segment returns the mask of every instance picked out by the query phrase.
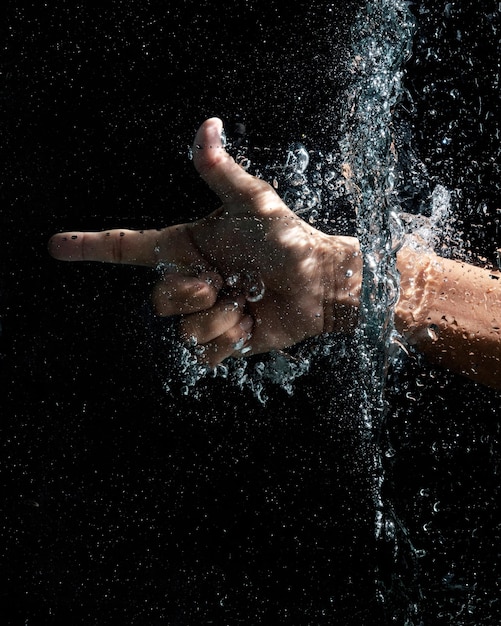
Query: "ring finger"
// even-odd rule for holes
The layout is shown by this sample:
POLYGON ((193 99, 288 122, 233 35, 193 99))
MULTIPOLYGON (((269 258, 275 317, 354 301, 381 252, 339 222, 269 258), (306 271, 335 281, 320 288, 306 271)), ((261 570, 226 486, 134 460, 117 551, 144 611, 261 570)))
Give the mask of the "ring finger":
POLYGON ((249 315, 244 315, 239 322, 218 337, 202 346, 204 350, 199 353, 199 359, 210 367, 214 367, 230 356, 236 356, 241 357, 250 355, 252 349, 249 343, 252 337, 252 330, 254 323, 253 318, 249 315))
POLYGON ((245 304, 245 296, 239 295, 234 297, 230 296, 226 296, 222 299, 218 301, 209 309, 185 315, 180 322, 180 333, 182 338, 186 341, 197 344, 205 344, 223 335, 241 321, 245 304))

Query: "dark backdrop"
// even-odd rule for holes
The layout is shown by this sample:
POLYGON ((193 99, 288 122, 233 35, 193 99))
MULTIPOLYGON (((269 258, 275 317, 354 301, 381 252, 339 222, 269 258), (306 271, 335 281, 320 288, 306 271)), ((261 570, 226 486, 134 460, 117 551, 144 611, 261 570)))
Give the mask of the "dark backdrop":
MULTIPOLYGON (((275 146, 299 139, 309 146, 330 148, 338 122, 339 100, 346 78, 342 68, 355 3, 265 2, 124 2, 95 6, 79 3, 8 3, 4 32, 3 136, 0 304, 2 308, 1 363, 2 478, 1 615, 11 624, 365 624, 388 623, 392 615, 431 624, 492 623, 499 611, 495 595, 499 572, 496 557, 498 460, 497 395, 423 365, 407 364, 394 375, 388 423, 382 438, 388 477, 384 491, 388 520, 397 520, 398 552, 389 527, 385 541, 375 542, 370 451, 360 434, 359 413, 353 391, 350 352, 334 371, 320 358, 291 396, 272 386, 267 405, 220 379, 201 383, 199 398, 164 391, 157 361, 159 329, 147 306, 155 274, 142 268, 60 264, 46 256, 46 239, 57 230, 156 227, 203 215, 217 204, 192 170, 187 151, 198 124, 207 116, 220 115, 231 129, 238 120, 246 124, 250 145, 275 146), (387 613, 375 599, 382 580, 387 613)), ((462 215, 476 251, 495 245, 497 233, 492 135, 485 151, 472 128, 470 152, 448 147, 446 168, 437 157, 436 129, 469 111, 475 120, 475 93, 458 107, 431 104, 422 87, 439 75, 447 81, 461 80, 446 56, 431 61, 426 46, 447 48, 460 24, 466 34, 476 22, 483 47, 453 58, 469 77, 468 57, 476 60, 481 88, 486 94, 494 74, 491 11, 458 10, 450 17, 430 3, 421 14, 422 36, 408 72, 419 124, 411 123, 415 144, 429 167, 425 182, 460 186, 459 176, 467 176, 470 212, 462 215), (466 166, 475 154, 490 155, 490 177, 466 166)))

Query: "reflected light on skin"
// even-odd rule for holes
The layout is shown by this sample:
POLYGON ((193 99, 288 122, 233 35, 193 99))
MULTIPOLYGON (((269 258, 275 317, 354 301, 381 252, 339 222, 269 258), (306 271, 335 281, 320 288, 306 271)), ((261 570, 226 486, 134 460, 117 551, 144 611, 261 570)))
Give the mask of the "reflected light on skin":
MULTIPOLYGON (((222 123, 213 117, 202 125, 196 136, 193 156, 195 168, 223 203, 219 210, 196 222, 167 227, 161 230, 133 231, 122 229, 97 233, 60 233, 49 241, 49 250, 54 257, 66 261, 85 260, 135 264, 166 268, 153 293, 154 308, 160 315, 182 315, 181 331, 186 340, 207 341, 203 358, 212 366, 245 349, 247 355, 283 349, 304 339, 328 332, 352 332, 357 324, 362 264, 358 241, 350 237, 324 235, 296 216, 283 202, 271 186, 243 170, 221 146, 222 123), (245 274, 257 277, 265 287, 261 297, 253 302, 246 297, 245 274), (227 282, 232 275, 238 277, 233 289, 227 282)), ((496 312, 501 310, 501 287, 490 271, 439 257, 433 253, 404 246, 396 257, 401 280, 400 298, 395 309, 395 324, 399 332, 431 360, 494 388, 501 389, 501 345, 496 312)))

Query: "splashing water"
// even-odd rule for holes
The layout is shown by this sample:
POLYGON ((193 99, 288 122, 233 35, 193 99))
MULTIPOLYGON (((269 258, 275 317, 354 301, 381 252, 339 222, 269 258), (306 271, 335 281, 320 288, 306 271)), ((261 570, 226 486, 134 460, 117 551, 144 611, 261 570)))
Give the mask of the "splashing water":
MULTIPOLYGON (((412 245, 433 249, 442 254, 457 253, 457 234, 451 213, 454 196, 445 186, 436 185, 419 211, 427 210, 428 216, 401 212, 399 167, 411 169, 417 163, 396 163, 400 129, 396 115, 400 99, 405 95, 402 83, 404 65, 411 52, 414 20, 404 0, 374 0, 361 11, 353 27, 349 70, 352 78, 346 94, 338 147, 326 153, 317 152, 300 143, 292 143, 277 160, 258 168, 240 146, 237 160, 253 173, 273 184, 288 206, 305 219, 326 232, 346 232, 346 216, 335 210, 349 207, 354 218, 353 229, 360 241, 364 264, 359 327, 357 331, 358 365, 353 373, 360 405, 353 418, 360 421, 364 448, 372 471, 372 492, 375 514, 374 531, 382 552, 395 562, 404 553, 416 560, 423 556, 390 503, 383 498, 384 465, 382 456, 392 451, 383 449, 380 438, 388 407, 386 398, 388 369, 404 341, 395 330, 393 312, 399 293, 396 254, 405 236, 412 245)), ((231 359, 211 372, 200 366, 189 349, 180 346, 176 369, 185 382, 180 391, 197 396, 197 383, 206 376, 222 377, 237 387, 250 389, 258 400, 265 403, 271 382, 292 395, 296 379, 306 374, 318 354, 329 357, 332 370, 346 345, 340 337, 330 342, 324 339, 308 342, 295 354, 275 353, 254 362, 243 359, 231 359)), ((260 298, 264 288, 251 275, 246 276, 250 297, 260 298)), ((390 595, 374 571, 381 601, 389 605, 390 595)), ((416 615, 419 608, 409 603, 405 614, 416 615)), ((410 182, 417 188, 422 178, 421 174, 410 182)), ((501 268, 501 249, 497 259, 501 268)))
POLYGON ((394 108, 402 94, 402 65, 410 55, 414 23, 405 2, 397 0, 382 0, 368 5, 356 22, 355 29, 352 69, 355 78, 347 98, 347 108, 341 144, 342 154, 351 174, 349 182, 353 190, 353 199, 357 216, 357 234, 360 241, 364 264, 361 299, 359 334, 363 350, 361 381, 364 385, 362 396, 364 416, 369 429, 380 423, 384 410, 384 389, 388 364, 388 348, 394 336, 393 307, 398 296, 398 283, 395 261, 400 238, 395 179, 396 158, 392 120, 394 108))
MULTIPOLYGON (((395 184, 397 180, 395 138, 393 119, 394 110, 403 92, 402 84, 403 64, 410 56, 414 22, 406 3, 399 0, 380 0, 368 4, 358 17, 354 26, 352 60, 353 83, 346 98, 346 111, 342 128, 341 152, 356 214, 356 228, 363 258, 363 274, 361 292, 360 320, 357 332, 360 348, 359 368, 360 417, 363 421, 373 472, 373 497, 376 510, 375 529, 376 538, 393 543, 393 553, 397 552, 395 529, 398 522, 385 505, 382 498, 383 468, 379 436, 387 408, 385 393, 388 367, 393 346, 402 342, 394 328, 394 307, 398 299, 399 284, 396 266, 396 253, 401 243, 403 233, 395 184)), ((380 588, 380 593, 384 600, 384 590, 380 588)))
MULTIPOLYGON (((406 3, 401 0, 380 0, 366 5, 353 25, 351 66, 349 70, 353 77, 346 96, 339 149, 325 154, 309 150, 300 142, 292 143, 282 156, 282 163, 270 162, 257 168, 242 148, 234 155, 238 162, 246 161, 246 169, 270 182, 277 189, 287 205, 310 223, 327 232, 346 232, 346 216, 337 215, 332 203, 346 202, 356 216, 356 233, 360 240, 364 262, 359 340, 363 347, 361 359, 362 411, 368 431, 381 422, 384 411, 384 390, 391 342, 400 343, 393 326, 392 309, 398 298, 398 281, 395 265, 395 254, 404 231, 399 219, 395 183, 396 156, 393 141, 392 112, 402 92, 402 66, 410 52, 414 24, 406 3)), ((290 393, 295 379, 308 371, 314 352, 324 354, 328 348, 324 344, 319 351, 310 345, 292 358, 285 353, 270 356, 270 360, 251 368, 240 363, 225 365, 223 374, 226 378, 230 370, 243 375, 236 382, 258 390, 257 397, 266 398, 263 386, 266 380, 280 385, 290 393), (279 372, 272 367, 280 360, 279 372)), ((183 362, 189 388, 194 388, 198 380, 206 375, 206 370, 195 365, 191 356, 185 355, 183 362)), ((232 144, 223 136, 223 145, 232 152, 232 144)), ((263 289, 257 289, 259 297, 263 289)))

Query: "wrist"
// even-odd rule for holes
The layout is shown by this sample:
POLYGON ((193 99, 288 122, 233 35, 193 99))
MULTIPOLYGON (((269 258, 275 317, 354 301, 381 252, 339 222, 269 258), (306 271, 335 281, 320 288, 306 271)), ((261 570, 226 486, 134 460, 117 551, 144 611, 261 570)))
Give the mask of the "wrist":
POLYGON ((355 237, 330 236, 326 252, 324 288, 324 332, 331 332, 350 333, 354 331, 357 325, 360 300, 360 293, 362 277, 362 260, 358 241, 355 237))
MULTIPOLYGON (((324 236, 329 240, 324 242, 324 319, 323 332, 338 332, 349 333, 355 330, 358 320, 363 263, 358 240, 352 237, 324 236)), ((437 255, 430 251, 419 251, 405 245, 397 254, 397 266, 400 276, 400 295, 395 310, 395 325, 398 331, 412 343, 419 341, 424 330, 428 331, 429 308, 437 293, 438 287, 437 283, 440 268, 437 255)))
POLYGON ((431 332, 430 338, 432 339, 433 331, 429 331, 429 323, 428 323, 430 304, 437 292, 437 262, 438 258, 433 252, 426 250, 416 250, 405 244, 397 254, 397 267, 400 277, 400 292, 399 299, 395 308, 395 328, 412 344, 416 343, 421 340, 424 332, 431 332))

